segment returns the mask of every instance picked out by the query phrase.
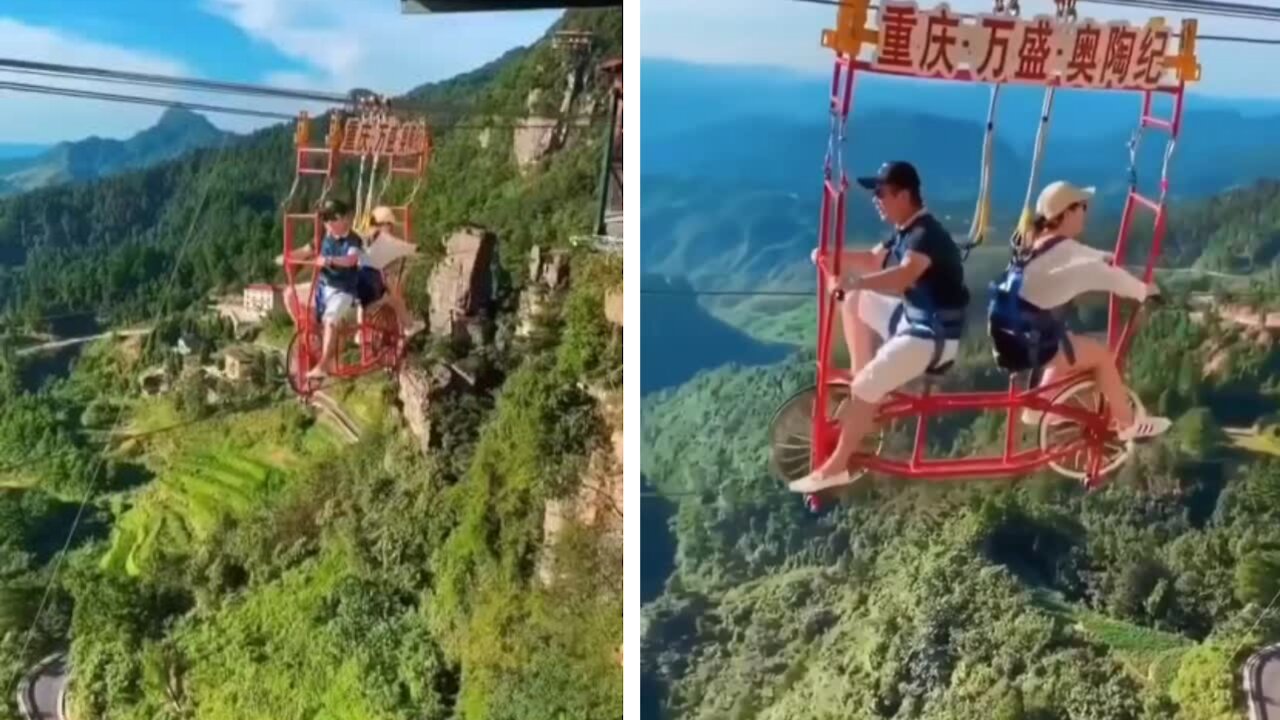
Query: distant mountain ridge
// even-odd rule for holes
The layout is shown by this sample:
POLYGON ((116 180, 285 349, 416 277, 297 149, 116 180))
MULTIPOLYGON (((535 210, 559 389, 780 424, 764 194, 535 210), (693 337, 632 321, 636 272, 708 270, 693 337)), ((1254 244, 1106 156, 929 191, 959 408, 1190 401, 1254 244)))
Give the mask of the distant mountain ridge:
POLYGON ((203 116, 185 109, 169 108, 162 114, 156 124, 125 140, 104 139, 96 136, 73 142, 63 142, 33 156, 6 157, 0 154, 0 196, 12 195, 62 183, 91 180, 146 167, 171 159, 191 150, 213 146, 235 135, 218 129, 203 116))
MULTIPOLYGON (((829 82, 820 77, 767 68, 705 66, 646 59, 642 135, 643 270, 718 286, 790 286, 800 272, 808 273, 807 253, 815 241, 829 124, 824 104, 829 82)), ((966 234, 977 199, 988 88, 976 85, 863 77, 848 129, 846 169, 851 176, 871 171, 886 159, 908 159, 920 168, 926 202, 957 236, 966 234)), ((1280 176, 1280 147, 1270 138, 1280 120, 1280 103, 1266 100, 1229 100, 1191 95, 1170 167, 1168 198, 1174 219, 1164 261, 1181 264, 1196 262, 1212 229, 1192 219, 1209 198, 1280 176)), ((1039 173, 1039 185, 1060 178, 1099 188, 1087 234, 1108 248, 1129 182, 1129 147, 1141 100, 1124 93, 1059 92, 1039 173)), ((1026 195, 1040 100, 1038 88, 1010 88, 1001 95, 1002 120, 997 122, 992 161, 992 228, 987 243, 1004 243, 1026 195)), ((1138 149, 1137 176, 1140 193, 1156 196, 1166 142, 1162 131, 1146 130, 1138 149)), ((849 240, 862 244, 884 234, 867 196, 854 187, 847 206, 849 240)), ((1215 260, 1231 267, 1256 264, 1254 244, 1265 254, 1266 242, 1253 238, 1236 243, 1250 260, 1215 260)), ((1140 235, 1149 232, 1145 215, 1134 229, 1140 235)), ((1170 108, 1156 108, 1157 116, 1166 116, 1170 108)))
MULTIPOLYGON (((752 115, 825 123, 831 79, 826 72, 807 73, 774 67, 699 64, 665 59, 641 58, 641 74, 645 90, 641 127, 642 146, 673 133, 741 116, 752 115)), ((977 124, 984 123, 991 90, 986 85, 861 74, 856 82, 854 113, 891 109, 933 114, 977 124)), ((1142 101, 1137 93, 1064 90, 1055 95, 1050 137, 1078 139, 1131 131, 1136 126, 1142 101)), ((1012 143, 1032 142, 1045 91, 1035 86, 1009 86, 1002 89, 998 102, 997 133, 1012 143)), ((1202 95, 1193 85, 1186 95, 1188 112, 1232 113, 1246 120, 1280 115, 1280 100, 1264 98, 1224 98, 1202 95)), ((1169 113, 1167 97, 1156 100, 1156 114, 1169 113)))

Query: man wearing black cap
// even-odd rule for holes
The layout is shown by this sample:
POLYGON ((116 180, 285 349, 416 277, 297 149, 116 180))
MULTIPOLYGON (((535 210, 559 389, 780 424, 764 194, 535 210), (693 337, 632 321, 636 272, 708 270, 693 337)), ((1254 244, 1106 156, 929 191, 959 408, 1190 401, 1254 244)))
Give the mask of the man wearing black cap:
POLYGON ((846 252, 840 265, 846 273, 834 288, 844 292, 842 319, 852 363, 851 399, 840 412, 841 437, 829 460, 808 476, 789 484, 792 491, 810 493, 850 482, 848 464, 864 437, 873 429, 876 409, 885 396, 931 370, 940 370, 956 358, 969 295, 964 279, 962 255, 948 231, 928 212, 923 203, 919 175, 908 162, 896 161, 884 164, 875 176, 856 178, 859 185, 873 192, 873 201, 882 219, 895 228, 890 238, 872 250, 846 252), (885 341, 874 355, 869 354, 873 332, 885 341))
POLYGON ((321 361, 307 375, 312 378, 321 378, 328 374, 336 349, 336 328, 343 318, 354 306, 359 289, 359 269, 363 253, 363 242, 351 227, 351 212, 346 203, 337 199, 329 199, 320 207, 319 216, 325 227, 326 233, 321 245, 321 255, 315 260, 321 275, 319 306, 324 329, 321 361))

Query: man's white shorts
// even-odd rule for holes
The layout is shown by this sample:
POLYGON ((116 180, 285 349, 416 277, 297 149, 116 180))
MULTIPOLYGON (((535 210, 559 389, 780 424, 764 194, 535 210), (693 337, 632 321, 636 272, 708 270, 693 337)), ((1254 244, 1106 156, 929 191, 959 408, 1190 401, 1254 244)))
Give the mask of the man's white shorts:
MULTIPOLYGON (((858 398, 868 403, 877 404, 888 394, 924 375, 932 360, 936 341, 899 334, 889 338, 889 325, 901 299, 874 292, 862 291, 857 293, 858 314, 870 328, 885 341, 870 361, 852 380, 851 391, 858 398)), ((946 340, 938 363, 954 361, 959 349, 959 340, 946 340)), ((898 330, 903 330, 905 320, 900 318, 898 330)), ((853 302, 852 297, 845 302, 853 302)))
POLYGON ((322 287, 324 293, 323 322, 327 325, 337 324, 343 318, 350 313, 355 304, 355 297, 348 293, 330 288, 322 287))

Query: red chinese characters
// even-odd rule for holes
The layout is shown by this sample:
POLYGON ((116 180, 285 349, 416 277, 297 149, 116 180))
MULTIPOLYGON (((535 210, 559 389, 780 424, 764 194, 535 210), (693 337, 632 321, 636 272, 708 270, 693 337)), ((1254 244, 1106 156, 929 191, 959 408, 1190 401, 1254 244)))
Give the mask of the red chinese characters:
POLYGON ((394 152, 398 155, 412 155, 421 153, 425 151, 427 139, 426 127, 424 123, 419 122, 406 124, 400 127, 394 152))
POLYGON ((340 151, 347 154, 362 154, 362 148, 367 144, 368 127, 357 118, 350 118, 346 122, 342 137, 342 143, 340 151))
POLYGON ((1132 80, 1134 84, 1144 88, 1151 88, 1157 86, 1164 71, 1164 57, 1169 39, 1169 34, 1167 29, 1149 24, 1143 31, 1142 39, 1139 45, 1139 53, 1133 69, 1132 80))
POLYGON ((1014 74, 1015 78, 1021 80, 1046 81, 1048 77, 1046 64, 1050 53, 1050 41, 1055 27, 1046 19, 1041 19, 1025 26, 1022 41, 1019 50, 1018 67, 1014 74))
POLYGON ((944 7, 939 13, 927 15, 926 32, 926 41, 922 69, 927 72, 937 72, 947 77, 954 76, 956 67, 950 56, 950 48, 956 45, 958 39, 955 33, 960 24, 960 18, 948 14, 944 7))
POLYGON ((1078 22, 1042 16, 1030 20, 999 13, 970 16, 952 13, 945 4, 932 11, 919 11, 914 3, 901 0, 884 0, 880 7, 879 49, 871 65, 880 70, 904 74, 949 78, 961 77, 987 83, 1052 84, 1082 88, 1153 89, 1165 77, 1172 31, 1157 19, 1140 28, 1123 22, 1101 24, 1089 19, 1078 22))
POLYGON ((1103 69, 1103 86, 1108 87, 1124 86, 1129 76, 1136 36, 1136 31, 1132 27, 1125 25, 1112 25, 1109 30, 1103 69))
POLYGON ((387 153, 395 131, 393 126, 384 122, 377 122, 372 125, 369 142, 366 152, 370 154, 382 155, 387 153))
POLYGON ((1010 40, 1017 27, 1017 20, 986 16, 981 19, 981 26, 986 32, 985 53, 973 71, 979 80, 999 82, 1006 78, 1010 40))
POLYGON ((1098 79, 1097 73, 1099 62, 1099 45, 1101 37, 1101 29, 1091 24, 1085 24, 1078 27, 1073 45, 1072 55, 1065 72, 1065 83, 1071 85, 1093 85, 1098 79))
POLYGON ((879 42, 880 50, 876 58, 876 64, 884 67, 914 70, 917 66, 911 51, 911 38, 918 22, 918 16, 915 8, 911 6, 893 5, 886 4, 881 11, 880 18, 881 28, 879 42))

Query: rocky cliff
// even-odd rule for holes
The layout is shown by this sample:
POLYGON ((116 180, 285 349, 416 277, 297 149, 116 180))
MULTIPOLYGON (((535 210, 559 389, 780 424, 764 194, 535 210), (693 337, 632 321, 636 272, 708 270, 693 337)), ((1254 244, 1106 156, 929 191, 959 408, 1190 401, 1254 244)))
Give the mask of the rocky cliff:
POLYGON ((429 281, 430 312, 429 329, 433 336, 454 336, 466 331, 469 322, 488 310, 492 295, 492 277, 491 270, 496 244, 496 236, 486 229, 472 226, 460 229, 452 234, 445 243, 446 254, 432 272, 429 281))

